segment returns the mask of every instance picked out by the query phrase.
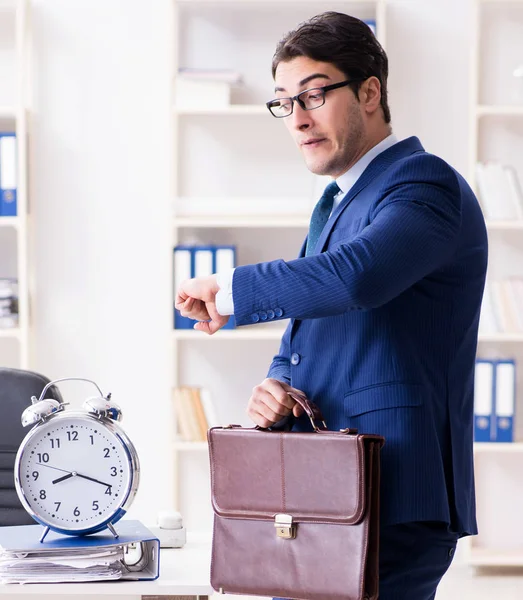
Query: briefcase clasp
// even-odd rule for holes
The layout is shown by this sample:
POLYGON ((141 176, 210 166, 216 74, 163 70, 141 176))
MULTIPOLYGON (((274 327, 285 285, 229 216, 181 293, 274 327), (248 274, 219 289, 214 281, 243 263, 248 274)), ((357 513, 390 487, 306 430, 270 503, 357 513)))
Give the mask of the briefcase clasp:
POLYGON ((275 521, 274 525, 276 529, 277 537, 285 539, 294 539, 296 536, 296 524, 293 524, 293 516, 286 514, 277 514, 275 517, 275 521))

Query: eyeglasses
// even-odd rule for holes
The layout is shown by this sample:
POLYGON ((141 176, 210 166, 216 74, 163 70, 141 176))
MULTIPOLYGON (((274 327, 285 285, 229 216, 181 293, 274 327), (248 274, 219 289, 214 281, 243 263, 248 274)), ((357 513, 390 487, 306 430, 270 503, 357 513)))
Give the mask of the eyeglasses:
POLYGON ((361 81, 364 79, 352 79, 321 87, 308 89, 300 93, 293 97, 277 98, 266 103, 267 107, 273 116, 277 118, 289 117, 292 113, 295 100, 303 110, 314 110, 324 105, 326 92, 340 88, 354 82, 361 81))

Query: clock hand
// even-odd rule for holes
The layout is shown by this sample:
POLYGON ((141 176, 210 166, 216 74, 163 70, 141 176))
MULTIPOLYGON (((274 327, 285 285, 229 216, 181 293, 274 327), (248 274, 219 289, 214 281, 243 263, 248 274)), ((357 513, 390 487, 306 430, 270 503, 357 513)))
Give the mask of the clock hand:
POLYGON ((88 476, 77 473, 76 472, 76 476, 104 485, 106 487, 111 488, 112 486, 112 484, 108 484, 101 481, 88 476))
POLYGON ((73 472, 71 471, 59 468, 43 463, 36 463, 40 466, 48 467, 49 468, 67 473, 69 474, 73 472))
POLYGON ((86 475, 81 474, 74 472, 68 472, 68 474, 64 476, 58 478, 52 481, 52 485, 53 484, 59 483, 68 479, 76 476, 82 478, 101 484, 108 488, 112 488, 112 484, 108 484, 106 483, 86 475))
POLYGON ((55 484, 61 482, 70 478, 76 475, 76 473, 72 472, 66 475, 52 481, 52 484, 55 484))

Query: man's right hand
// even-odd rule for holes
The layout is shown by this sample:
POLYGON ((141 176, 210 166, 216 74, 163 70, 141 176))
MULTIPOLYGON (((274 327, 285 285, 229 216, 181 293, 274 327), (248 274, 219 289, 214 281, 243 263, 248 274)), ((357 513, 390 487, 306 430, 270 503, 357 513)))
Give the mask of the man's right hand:
POLYGON ((257 425, 263 428, 271 427, 275 423, 292 413, 298 418, 304 412, 301 406, 287 394, 291 392, 301 396, 305 396, 304 392, 293 387, 276 379, 269 378, 264 380, 261 384, 254 387, 253 391, 248 403, 247 414, 252 421, 257 425))

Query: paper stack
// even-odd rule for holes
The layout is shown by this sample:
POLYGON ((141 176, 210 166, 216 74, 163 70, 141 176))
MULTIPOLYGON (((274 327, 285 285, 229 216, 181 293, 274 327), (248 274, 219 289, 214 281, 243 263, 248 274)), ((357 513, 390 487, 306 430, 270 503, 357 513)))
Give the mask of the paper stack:
POLYGON ((156 579, 159 573, 159 540, 138 521, 121 521, 114 526, 119 536, 117 539, 107 530, 87 536, 66 536, 50 532, 44 542, 38 542, 43 529, 40 525, 0 527, 0 583, 41 583, 80 582, 123 579, 127 580, 156 579))

